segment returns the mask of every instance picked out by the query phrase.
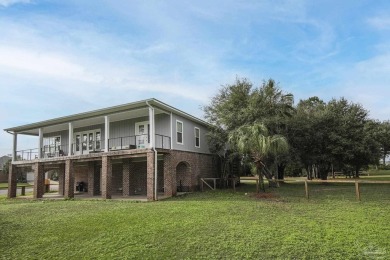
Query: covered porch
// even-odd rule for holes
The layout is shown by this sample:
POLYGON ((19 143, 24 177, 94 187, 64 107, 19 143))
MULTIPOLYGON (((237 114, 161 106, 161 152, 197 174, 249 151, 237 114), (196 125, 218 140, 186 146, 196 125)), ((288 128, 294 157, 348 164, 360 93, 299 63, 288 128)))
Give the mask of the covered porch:
POLYGON ((12 157, 13 161, 31 161, 39 159, 56 158, 67 156, 75 156, 121 150, 129 150, 155 148, 168 149, 172 149, 172 140, 171 113, 146 103, 137 104, 132 105, 128 105, 125 110, 118 107, 101 111, 97 111, 70 116, 13 128, 6 129, 7 132, 13 135, 13 144, 12 157), (35 137, 36 141, 31 145, 31 138, 29 138, 28 146, 24 143, 19 144, 18 140, 20 136, 35 137), (18 149, 21 147, 33 147, 28 149, 18 149))

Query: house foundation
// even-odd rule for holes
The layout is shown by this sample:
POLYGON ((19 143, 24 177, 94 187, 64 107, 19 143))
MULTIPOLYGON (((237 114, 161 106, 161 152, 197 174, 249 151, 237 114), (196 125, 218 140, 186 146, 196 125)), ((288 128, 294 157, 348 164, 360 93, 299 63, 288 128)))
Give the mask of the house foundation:
MULTIPOLYGON (((143 151, 134 151, 130 154, 108 153, 97 155, 80 156, 76 158, 60 158, 61 160, 51 160, 39 159, 31 165, 34 171, 34 198, 38 199, 43 197, 45 190, 45 164, 48 169, 56 169, 58 173, 58 194, 66 198, 74 198, 76 194, 87 194, 91 196, 100 196, 104 199, 111 199, 113 195, 126 197, 139 195, 145 196, 149 202, 158 199, 156 195, 156 188, 158 194, 164 193, 164 197, 176 196, 177 192, 186 192, 199 190, 200 178, 205 177, 213 177, 215 173, 215 161, 211 155, 171 150, 159 151, 156 164, 154 151, 147 149, 143 151), (78 191, 78 186, 82 181, 84 188, 78 191)), ((8 198, 16 197, 16 170, 27 166, 22 161, 11 166, 9 177, 10 188, 8 192, 8 198)))

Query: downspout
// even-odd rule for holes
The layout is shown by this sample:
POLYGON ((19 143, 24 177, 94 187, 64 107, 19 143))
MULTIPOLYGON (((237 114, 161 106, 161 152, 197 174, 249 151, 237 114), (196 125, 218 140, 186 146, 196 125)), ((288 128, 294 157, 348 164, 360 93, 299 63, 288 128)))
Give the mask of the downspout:
POLYGON ((170 148, 172 151, 173 147, 173 126, 172 111, 170 114, 170 148))
POLYGON ((153 137, 152 135, 152 149, 154 153, 154 165, 155 163, 154 170, 154 181, 155 179, 154 186, 154 198, 157 202, 158 198, 157 193, 157 151, 155 148, 155 123, 154 109, 148 102, 147 100, 146 103, 148 106, 153 112, 153 116, 150 120, 152 121, 150 123, 152 130, 153 137))

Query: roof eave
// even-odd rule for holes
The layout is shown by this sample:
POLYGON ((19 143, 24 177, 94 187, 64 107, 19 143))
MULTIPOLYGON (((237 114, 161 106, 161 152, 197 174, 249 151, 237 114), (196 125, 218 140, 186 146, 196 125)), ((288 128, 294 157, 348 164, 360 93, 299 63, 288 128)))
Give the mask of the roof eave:
POLYGON ((135 102, 101 109, 76 114, 57 118, 42 121, 38 122, 5 129, 3 130, 11 134, 11 132, 16 133, 28 134, 23 132, 43 127, 66 123, 79 120, 96 117, 100 116, 113 114, 129 110, 138 108, 147 107, 147 102, 160 108, 164 110, 178 114, 189 119, 197 122, 206 126, 210 126, 210 124, 200 119, 180 110, 173 107, 158 100, 154 98, 150 98, 152 99, 148 99, 135 102))

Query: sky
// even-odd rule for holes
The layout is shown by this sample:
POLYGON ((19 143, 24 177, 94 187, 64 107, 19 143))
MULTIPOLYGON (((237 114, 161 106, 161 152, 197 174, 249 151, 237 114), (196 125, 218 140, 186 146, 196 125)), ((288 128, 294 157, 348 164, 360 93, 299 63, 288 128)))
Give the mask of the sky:
MULTIPOLYGON (((234 83, 237 77, 249 79, 256 87, 269 78, 278 82, 281 90, 294 94, 296 104, 301 99, 317 96, 326 101, 335 98, 345 97, 352 102, 359 103, 369 110, 371 119, 390 120, 390 5, 390 1, 373 0, 259 0, 253 1, 227 0, 167 1, 105 0, 0 0, 0 129, 12 127, 49 119, 150 98, 155 98, 202 119, 203 115, 201 107, 207 104, 223 85, 234 83)), ((0 130, 0 155, 10 154, 12 149, 12 135, 0 130)), ((18 137, 18 149, 36 148, 38 141, 31 137, 18 137)))

